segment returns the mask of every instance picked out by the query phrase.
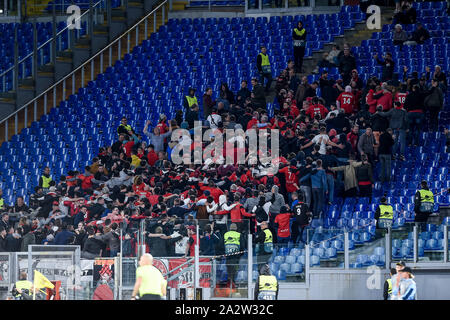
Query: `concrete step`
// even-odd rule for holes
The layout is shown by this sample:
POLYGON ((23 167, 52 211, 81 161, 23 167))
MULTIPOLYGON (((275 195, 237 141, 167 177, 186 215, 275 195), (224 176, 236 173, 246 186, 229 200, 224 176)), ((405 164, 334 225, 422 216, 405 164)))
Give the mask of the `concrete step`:
POLYGON ((72 59, 73 57, 73 51, 69 50, 64 50, 66 51, 61 51, 57 52, 57 58, 64 59, 72 59))
MULTIPOLYGON (((318 62, 322 59, 323 52, 329 52, 333 44, 338 44, 342 50, 343 43, 348 43, 351 47, 360 46, 363 40, 370 39, 374 32, 381 32, 381 30, 374 29, 373 31, 368 29, 365 21, 356 24, 354 28, 345 31, 343 36, 336 37, 332 43, 325 45, 323 50, 319 51, 313 53, 312 57, 305 58, 303 66, 305 76, 306 75, 311 74, 316 67, 318 62)), ((394 10, 390 8, 383 8, 382 6, 381 11, 382 12, 381 19, 381 27, 386 24, 391 24, 394 10)))
POLYGON ((54 71, 54 65, 52 64, 49 64, 41 66, 37 69, 42 73, 53 73, 54 71))

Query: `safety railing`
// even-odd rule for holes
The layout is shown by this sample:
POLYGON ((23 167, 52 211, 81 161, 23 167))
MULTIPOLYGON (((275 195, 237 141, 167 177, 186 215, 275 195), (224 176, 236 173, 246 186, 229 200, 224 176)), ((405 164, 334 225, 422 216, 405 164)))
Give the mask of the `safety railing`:
POLYGON ((38 67, 50 63, 55 64, 58 51, 62 51, 73 48, 75 44, 75 40, 86 34, 91 35, 93 32, 93 27, 99 23, 103 22, 102 16, 106 12, 108 4, 107 0, 90 0, 89 4, 89 9, 84 12, 70 24, 62 22, 66 25, 58 32, 58 25, 56 15, 56 6, 53 7, 52 36, 42 44, 38 45, 39 38, 43 36, 39 33, 49 31, 45 28, 41 28, 39 32, 38 29, 36 17, 34 18, 32 32, 33 47, 32 51, 21 58, 21 53, 19 50, 19 32, 18 27, 14 27, 14 54, 13 65, 0 74, 0 81, 1 87, 0 92, 16 91, 19 85, 19 79, 25 79, 30 76, 35 79, 38 71, 38 67))
POLYGON ((333 8, 338 8, 344 4, 343 0, 281 0, 245 0, 245 12, 251 13, 255 13, 268 12, 266 13, 281 11, 290 10, 294 9, 300 12, 305 9, 310 10, 318 7, 322 8, 326 7, 333 8))
MULTIPOLYGON (((40 1, 32 0, 22 0, 22 10, 23 14, 29 18, 32 16, 34 17, 39 16, 51 16, 54 12, 58 15, 65 15, 69 6, 76 5, 82 10, 89 10, 90 6, 90 0, 77 1, 75 0, 63 1, 59 3, 54 1, 47 3, 41 3, 40 1)), ((105 8, 106 2, 101 5, 105 8)))
POLYGON ((231 0, 227 1, 211 0, 189 0, 188 3, 188 7, 193 8, 198 8, 203 9, 207 7, 210 12, 212 8, 216 7, 220 8, 227 7, 244 7, 245 5, 245 1, 243 0, 231 0))
POLYGON ((168 0, 165 0, 154 9, 108 45, 71 72, 59 80, 46 90, 24 105, 5 119, 0 122, 0 141, 7 141, 13 134, 17 135, 21 129, 26 128, 31 124, 31 121, 38 121, 39 117, 48 113, 51 108, 55 108, 59 102, 67 99, 69 95, 76 94, 76 89, 85 87, 89 81, 93 81, 96 73, 103 73, 106 68, 112 66, 115 61, 122 59, 123 55, 131 52, 131 45, 138 46, 141 41, 147 40, 152 32, 156 32, 159 24, 164 25, 167 17, 168 8, 168 0))
POLYGON ((6 17, 9 16, 14 16, 19 18, 20 19, 21 12, 20 10, 19 1, 7 0, 1 0, 0 3, 0 16, 6 17))

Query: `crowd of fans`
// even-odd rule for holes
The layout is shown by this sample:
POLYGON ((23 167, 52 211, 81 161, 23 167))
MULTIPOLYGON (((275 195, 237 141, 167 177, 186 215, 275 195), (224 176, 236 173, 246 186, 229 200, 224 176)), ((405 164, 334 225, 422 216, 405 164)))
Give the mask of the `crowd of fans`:
POLYGON ((405 146, 418 144, 419 133, 425 127, 438 131, 438 115, 443 106, 444 94, 447 90, 447 78, 438 65, 421 75, 415 71, 409 74, 407 68, 399 81, 393 78, 394 61, 388 52, 382 59, 374 57, 383 67, 382 80, 372 76, 365 84, 356 70, 358 62, 351 53, 349 44, 345 44, 342 51, 336 46, 319 64, 319 68, 337 66, 341 75, 339 80, 329 80, 327 70, 322 71, 319 80, 309 83, 308 78, 295 72, 293 61, 289 61, 286 69, 264 88, 255 77, 251 81, 251 91, 245 79, 237 93, 231 91, 226 83, 222 84, 215 101, 211 87, 204 92, 201 112, 194 88, 190 90, 181 112, 172 120, 162 114, 156 127, 132 128, 124 117, 117 130, 117 141, 111 146, 104 146, 83 172, 69 171, 66 176, 56 177, 46 168, 27 206, 20 196, 12 207, 3 204, 0 225, 0 251, 27 251, 28 244, 67 245, 80 245, 83 259, 99 256, 116 256, 121 247, 123 256, 136 256, 137 235, 143 223, 145 243, 153 256, 192 256, 194 245, 199 241, 201 255, 219 255, 224 253, 224 234, 232 224, 245 236, 250 233, 255 234, 256 242, 264 242, 264 237, 256 236, 267 223, 274 236, 274 242, 282 243, 306 241, 304 230, 312 217, 322 217, 328 205, 333 203, 336 196, 349 197, 371 197, 375 180, 374 167, 379 160, 381 165, 380 181, 389 182, 391 178, 391 160, 405 161, 405 146), (178 128, 193 129, 195 120, 203 119, 203 129, 235 129, 280 130, 279 172, 268 176, 261 164, 249 165, 202 164, 176 165, 171 161, 171 152, 176 145, 186 141, 170 139, 172 131, 178 128), (266 90, 274 92, 279 107, 271 118, 266 107, 266 90), (300 203, 306 207, 302 216, 295 216, 291 208, 300 203), (200 228, 200 239, 196 237, 196 223, 200 228))

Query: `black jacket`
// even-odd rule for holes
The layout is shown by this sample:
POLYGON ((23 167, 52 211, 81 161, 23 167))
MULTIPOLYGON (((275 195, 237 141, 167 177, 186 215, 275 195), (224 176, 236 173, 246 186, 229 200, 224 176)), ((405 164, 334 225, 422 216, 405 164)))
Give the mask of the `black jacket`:
POLYGON ((374 131, 384 131, 388 128, 389 124, 388 120, 384 117, 381 115, 377 113, 376 113, 371 117, 372 129, 374 131))
POLYGON ((6 236, 4 239, 1 235, 0 237, 0 252, 3 252, 7 251, 6 248, 6 236))
POLYGON ((298 202, 293 208, 293 211, 294 217, 296 221, 299 226, 304 226, 309 224, 309 221, 311 216, 309 208, 307 204, 302 202, 298 202))
POLYGON ((368 163, 369 164, 363 164, 359 167, 356 168, 356 175, 358 182, 369 181, 373 183, 374 179, 373 178, 372 166, 368 163))
POLYGON ((391 80, 393 79, 393 75, 394 71, 395 63, 392 59, 386 59, 383 61, 376 59, 376 60, 378 64, 383 66, 382 71, 382 81, 386 81, 391 80))
POLYGON ((378 149, 379 154, 392 155, 392 148, 394 144, 394 140, 391 135, 387 132, 384 132, 384 133, 380 135, 379 140, 379 151, 378 149))
POLYGON ((93 237, 86 239, 83 246, 83 251, 93 254, 97 256, 100 256, 100 252, 102 249, 104 245, 100 240, 93 237))
POLYGON ((417 29, 413 32, 412 36, 412 40, 418 43, 418 44, 422 44, 431 37, 430 36, 429 32, 426 29, 422 27, 421 29, 417 29), (421 37, 423 37, 423 40, 421 40, 421 37))
POLYGON ((407 95, 405 99, 404 108, 409 112, 413 110, 420 110, 424 111, 424 95, 421 93, 417 91, 413 91, 407 95))
POLYGON ((180 238, 168 239, 164 239, 156 237, 152 238, 147 238, 149 239, 148 244, 150 249, 150 253, 155 257, 168 257, 169 255, 169 245, 176 242, 176 241, 180 240, 180 238))
POLYGON ((10 234, 8 234, 6 238, 5 249, 8 252, 19 252, 21 248, 21 243, 22 239, 20 238, 17 239, 15 238, 10 234))
POLYGON ((337 59, 339 59, 338 64, 340 74, 341 73, 350 75, 351 71, 354 69, 356 69, 356 60, 354 56, 350 54, 348 56, 342 55, 337 59))
POLYGON ((333 122, 335 128, 338 134, 342 133, 343 132, 348 133, 350 130, 351 129, 349 120, 344 113, 339 113, 335 118, 333 122))
POLYGON ((265 90, 262 85, 258 84, 253 88, 252 94, 253 93, 254 94, 254 98, 252 98, 252 105, 256 108, 265 108, 266 106, 265 90))

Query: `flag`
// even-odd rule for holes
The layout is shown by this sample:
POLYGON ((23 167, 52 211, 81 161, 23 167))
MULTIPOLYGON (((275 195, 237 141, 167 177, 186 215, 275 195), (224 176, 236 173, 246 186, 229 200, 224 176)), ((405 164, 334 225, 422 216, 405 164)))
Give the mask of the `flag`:
POLYGON ((54 287, 54 286, 43 274, 36 270, 34 272, 34 288, 40 289, 43 288, 48 288, 53 289, 54 287))

